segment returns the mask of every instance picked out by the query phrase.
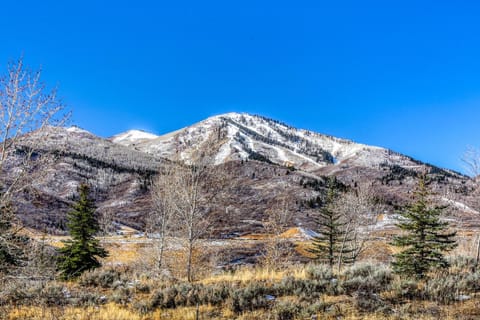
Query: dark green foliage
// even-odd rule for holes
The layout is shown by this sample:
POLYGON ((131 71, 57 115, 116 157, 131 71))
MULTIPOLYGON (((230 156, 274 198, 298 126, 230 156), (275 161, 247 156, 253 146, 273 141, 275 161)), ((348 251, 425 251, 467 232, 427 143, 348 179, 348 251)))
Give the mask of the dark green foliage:
POLYGON ((30 239, 17 233, 12 223, 15 217, 13 209, 9 204, 0 206, 0 273, 10 273, 15 272, 16 267, 20 267, 25 259, 25 254, 24 249, 28 244, 30 239))
POLYGON ((417 172, 411 169, 408 169, 398 165, 394 164, 382 163, 380 166, 385 169, 389 171, 389 173, 379 179, 382 181, 382 184, 386 184, 388 185, 390 181, 392 181, 396 180, 401 182, 402 181, 408 177, 416 178, 419 174, 417 172))
POLYGON ((444 268, 448 267, 448 263, 444 256, 444 252, 452 250, 456 245, 454 238, 457 232, 447 232, 448 223, 439 221, 442 208, 429 206, 428 199, 429 194, 426 185, 425 176, 419 180, 419 184, 415 193, 416 201, 399 213, 401 216, 397 225, 405 234, 394 238, 392 245, 404 248, 404 250, 395 256, 395 260, 393 263, 394 272, 423 279, 432 268, 444 268))
POLYGON ((98 239, 95 238, 95 234, 99 232, 100 228, 95 216, 95 206, 93 200, 88 197, 89 189, 87 185, 82 184, 79 188, 79 200, 72 206, 72 210, 68 214, 68 221, 67 226, 70 232, 71 240, 65 241, 65 246, 59 249, 59 262, 58 266, 62 273, 62 278, 67 279, 76 278, 86 271, 101 267, 98 257, 105 257, 109 254, 100 246, 98 239))
POLYGON ((253 160, 264 162, 271 164, 273 164, 273 162, 271 161, 265 156, 261 154, 250 149, 247 150, 247 151, 249 154, 248 159, 253 160))
MULTIPOLYGON (((155 166, 151 165, 152 159, 146 157, 146 159, 140 159, 140 161, 134 163, 128 159, 123 159, 120 161, 115 161, 115 158, 111 157, 103 157, 99 154, 94 152, 85 153, 81 153, 73 151, 57 150, 56 149, 50 150, 47 148, 42 149, 40 148, 36 148, 37 154, 51 154, 58 158, 67 157, 76 160, 83 160, 93 167, 100 168, 106 168, 111 169, 119 173, 127 173, 138 174, 144 177, 149 178, 158 173, 155 166)), ((16 151, 26 152, 25 147, 21 147, 16 151)), ((78 168, 78 164, 74 162, 73 166, 78 168)), ((118 157, 118 154, 114 155, 118 157)))
MULTIPOLYGON (((319 162, 334 163, 334 157, 320 146, 308 140, 296 135, 287 133, 273 126, 275 131, 286 139, 298 145, 295 149, 290 145, 271 138, 269 135, 265 136, 245 126, 240 123, 228 118, 223 118, 224 121, 233 125, 239 129, 239 131, 236 135, 236 140, 243 145, 244 149, 249 153, 249 158, 253 159, 252 156, 252 150, 248 146, 240 132, 244 135, 252 137, 257 140, 268 144, 282 147, 294 151, 299 151, 309 156, 319 162)), ((264 157, 255 160, 263 161, 264 157)), ((264 120, 271 123, 271 120, 264 120)), ((258 153, 254 153, 254 156, 258 155, 258 153)), ((270 163, 270 160, 266 161, 270 163)))
POLYGON ((353 259, 351 256, 352 250, 348 248, 349 235, 346 231, 346 222, 343 215, 334 208, 334 203, 337 195, 336 190, 337 183, 335 178, 330 178, 328 182, 328 190, 326 198, 315 220, 317 227, 316 231, 317 235, 312 240, 311 246, 308 250, 314 257, 316 261, 327 264, 331 267, 340 261, 341 264, 352 263, 353 259))

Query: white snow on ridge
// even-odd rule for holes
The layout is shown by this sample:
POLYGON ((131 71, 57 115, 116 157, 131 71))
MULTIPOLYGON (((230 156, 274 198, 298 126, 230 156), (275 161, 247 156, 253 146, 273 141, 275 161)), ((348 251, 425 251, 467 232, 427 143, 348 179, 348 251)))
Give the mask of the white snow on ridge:
POLYGON ((232 150, 229 143, 225 143, 220 149, 218 153, 215 158, 215 165, 218 165, 226 161, 232 152, 232 150))
POLYGON ((75 133, 86 133, 91 134, 90 132, 81 128, 77 126, 73 126, 66 128, 67 133, 68 132, 75 133))
POLYGON ((449 199, 445 197, 442 197, 442 200, 447 203, 447 204, 452 205, 457 208, 464 211, 464 212, 474 214, 480 214, 478 211, 471 208, 463 203, 449 199))
POLYGON ((138 130, 129 130, 129 131, 117 135, 113 137, 112 138, 112 142, 119 144, 126 145, 135 144, 133 143, 141 142, 158 138, 159 136, 144 131, 138 130))
POLYGON ((245 159, 253 152, 260 153, 273 162, 281 165, 287 162, 291 163, 296 167, 308 171, 314 170, 329 165, 323 161, 317 161, 314 155, 322 151, 328 152, 335 160, 334 165, 338 165, 348 160, 349 165, 356 165, 377 166, 385 162, 402 162, 402 164, 411 165, 409 159, 396 159, 396 155, 388 153, 386 149, 379 147, 371 146, 302 129, 297 129, 273 120, 244 113, 230 113, 217 115, 182 129, 160 136, 136 130, 132 130, 112 137, 110 141, 127 146, 134 146, 136 150, 168 158, 179 157, 186 160, 190 155, 192 150, 218 132, 213 130, 226 130, 226 140, 217 152, 215 159, 215 164, 233 160, 245 159))

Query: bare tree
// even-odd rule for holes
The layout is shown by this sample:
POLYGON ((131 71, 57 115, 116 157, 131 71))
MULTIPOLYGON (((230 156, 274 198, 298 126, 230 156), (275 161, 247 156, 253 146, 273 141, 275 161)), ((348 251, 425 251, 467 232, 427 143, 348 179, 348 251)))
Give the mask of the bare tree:
POLYGON ((105 236, 114 232, 115 232, 116 228, 114 222, 115 224, 115 211, 110 207, 106 207, 101 211, 97 211, 98 219, 97 218, 100 227, 101 233, 105 236))
MULTIPOLYGON (((42 130, 50 125, 62 125, 69 116, 65 111, 64 105, 57 99, 56 89, 48 90, 46 86, 41 80, 41 71, 31 71, 24 66, 23 59, 9 63, 5 74, 0 77, 0 173, 2 180, 0 187, 0 256, 9 258, 0 260, 0 264, 20 265, 19 261, 21 248, 25 243, 19 235, 22 225, 16 218, 16 210, 12 201, 15 196, 25 189, 31 187, 40 171, 34 169, 45 157, 41 156, 37 149, 39 142, 47 136, 49 130, 42 130)), ((23 262, 31 261, 25 256, 23 262)))
POLYGON ((477 148, 470 146, 469 146, 461 159, 468 174, 473 178, 478 177, 480 174, 480 150, 477 148))
POLYGON ((172 233, 172 220, 174 217, 175 212, 173 203, 176 201, 174 189, 172 187, 176 184, 170 184, 177 180, 178 171, 180 167, 179 165, 165 161, 161 167, 162 174, 158 175, 152 182, 151 188, 152 206, 152 210, 146 219, 146 231, 149 236, 154 239, 154 246, 157 252, 157 266, 160 272, 164 266, 163 260, 165 250, 167 246, 167 237, 172 233))
MULTIPOLYGON (((475 183, 477 198, 478 200, 478 193, 480 190, 478 186, 479 179, 480 175, 480 149, 470 146, 469 146, 465 152, 461 160, 463 161, 467 174, 472 178, 475 183)), ((480 263, 480 234, 477 234, 473 241, 474 252, 476 265, 477 267, 480 263)), ((477 211, 480 206, 480 202, 476 201, 475 205, 477 208, 477 211)))
POLYGON ((290 254, 290 250, 289 241, 282 235, 287 230, 292 218, 292 212, 289 207, 290 199, 284 198, 278 201, 277 205, 270 209, 266 213, 266 219, 263 224, 267 238, 265 240, 265 248, 262 261, 263 265, 269 268, 280 265, 288 261, 290 254))
POLYGON ((153 184, 153 217, 150 218, 159 238, 158 248, 160 253, 157 265, 161 266, 165 247, 165 241, 170 231, 173 237, 181 240, 186 256, 186 276, 188 281, 192 281, 194 277, 194 255, 199 246, 201 239, 206 237, 213 223, 213 201, 220 193, 225 182, 225 177, 220 167, 214 165, 214 155, 222 141, 213 135, 205 141, 199 143, 195 151, 188 155, 188 159, 184 161, 178 158, 174 161, 165 164, 160 171, 164 171, 153 184))
MULTIPOLYGON (((371 186, 367 185, 361 185, 352 192, 348 192, 337 198, 334 208, 344 215, 345 226, 344 235, 341 244, 341 248, 340 252, 349 252, 350 260, 355 261, 364 250, 367 242, 369 240, 380 215, 384 210, 384 206, 379 200, 371 186)), ((338 270, 341 268, 342 257, 340 256, 338 260, 338 270)))

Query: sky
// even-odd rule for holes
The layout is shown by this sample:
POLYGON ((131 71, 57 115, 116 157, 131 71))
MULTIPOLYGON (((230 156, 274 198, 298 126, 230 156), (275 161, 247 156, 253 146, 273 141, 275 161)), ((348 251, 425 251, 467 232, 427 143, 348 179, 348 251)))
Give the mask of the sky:
POLYGON ((42 77, 49 87, 57 86, 59 94, 73 113, 71 122, 100 136, 107 137, 131 129, 140 129, 162 134, 193 124, 210 116, 233 111, 259 114, 299 127, 367 144, 385 147, 442 167, 464 172, 461 157, 469 146, 480 147, 480 36, 479 1, 383 1, 248 1, 146 1, 142 0, 130 1, 26 1, 2 1, 0 16, 0 71, 4 72, 7 62, 23 55, 25 63, 34 69, 43 68, 42 77))

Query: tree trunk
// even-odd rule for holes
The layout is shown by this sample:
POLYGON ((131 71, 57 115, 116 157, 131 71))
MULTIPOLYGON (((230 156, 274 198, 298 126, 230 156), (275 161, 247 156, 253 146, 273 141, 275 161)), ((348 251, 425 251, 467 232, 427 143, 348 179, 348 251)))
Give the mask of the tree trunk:
POLYGON ((192 282, 193 281, 192 272, 192 264, 193 246, 193 241, 191 240, 189 240, 188 248, 187 267, 187 280, 188 282, 192 282))

